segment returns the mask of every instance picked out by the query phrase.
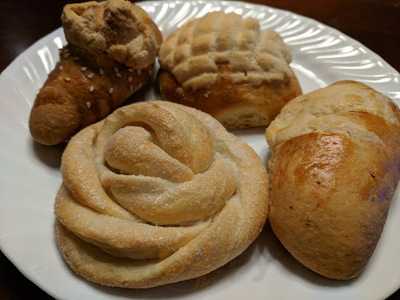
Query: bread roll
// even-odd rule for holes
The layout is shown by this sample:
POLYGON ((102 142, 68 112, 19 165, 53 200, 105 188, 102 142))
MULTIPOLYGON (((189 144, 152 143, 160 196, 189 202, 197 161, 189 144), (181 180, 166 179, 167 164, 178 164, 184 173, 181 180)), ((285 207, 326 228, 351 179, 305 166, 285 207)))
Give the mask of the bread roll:
POLYGON ((184 25, 166 39, 160 50, 160 62, 161 70, 159 74, 160 89, 162 94, 166 99, 197 108, 211 114, 221 122, 226 128, 240 128, 265 126, 270 123, 288 101, 302 93, 298 80, 289 65, 291 61, 291 53, 279 35, 271 30, 261 31, 258 21, 252 18, 243 18, 235 13, 212 12, 201 18, 190 21, 184 25))
POLYGON ((57 234, 57 243, 66 261, 73 271, 86 279, 102 285, 130 288, 147 288, 199 277, 221 267, 244 251, 256 238, 261 231, 267 216, 268 208, 268 184, 266 171, 257 155, 251 148, 229 133, 211 116, 191 108, 165 101, 148 101, 134 104, 120 108, 100 122, 83 129, 71 139, 63 155, 62 162, 63 183, 56 198, 57 234))
POLYGON ((30 116, 29 125, 32 136, 37 142, 47 145, 54 145, 64 142, 80 129, 103 118, 119 106, 130 96, 151 79, 155 60, 161 43, 162 37, 158 29, 147 14, 139 7, 125 0, 109 0, 101 3, 95 2, 89 2, 78 4, 70 4, 65 6, 62 18, 65 35, 69 43, 60 53, 60 60, 37 95, 30 116))
POLYGON ((400 157, 400 110, 386 97, 364 84, 351 81, 340 81, 330 86, 299 97, 291 101, 271 124, 266 131, 267 140, 272 150, 272 157, 268 163, 271 176, 271 198, 270 221, 275 234, 290 253, 308 268, 326 277, 334 279, 349 279, 359 275, 376 247, 384 225, 392 197, 399 179, 400 157))

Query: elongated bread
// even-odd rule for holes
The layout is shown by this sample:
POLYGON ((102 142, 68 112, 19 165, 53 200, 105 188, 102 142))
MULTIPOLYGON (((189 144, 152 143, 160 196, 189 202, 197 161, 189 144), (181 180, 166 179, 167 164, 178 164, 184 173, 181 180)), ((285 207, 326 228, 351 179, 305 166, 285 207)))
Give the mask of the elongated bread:
POLYGON ((327 87, 297 98, 288 104, 271 124, 266 133, 267 139, 272 151, 272 157, 269 163, 271 175, 271 202, 270 221, 274 232, 289 252, 305 266, 326 277, 336 279, 347 279, 357 276, 363 269, 374 250, 381 234, 392 197, 399 179, 400 155, 400 114, 398 108, 387 98, 371 88, 361 83, 349 81, 341 81, 327 87))

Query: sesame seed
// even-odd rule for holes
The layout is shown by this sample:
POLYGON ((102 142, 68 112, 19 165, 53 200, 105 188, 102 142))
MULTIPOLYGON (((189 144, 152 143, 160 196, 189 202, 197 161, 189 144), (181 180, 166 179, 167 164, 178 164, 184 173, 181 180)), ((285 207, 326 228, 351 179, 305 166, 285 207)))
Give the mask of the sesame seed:
POLYGON ((91 102, 87 101, 89 102, 86 102, 87 109, 88 107, 90 110, 91 105, 91 102))
POLYGON ((89 91, 92 92, 94 91, 94 86, 92 86, 94 85, 90 86, 89 91))
POLYGON ((115 89, 111 87, 108 91, 110 95, 111 94, 112 94, 114 90, 115 89))
POLYGON ((133 73, 133 69, 129 68, 128 71, 131 73, 133 73))
POLYGON ((102 75, 104 75, 104 71, 101 67, 99 70, 99 73, 102 75))
POLYGON ((86 76, 90 79, 94 77, 94 73, 90 73, 86 76))
POLYGON ((59 68, 59 70, 63 71, 62 70, 64 69, 62 65, 60 65, 59 68))
POLYGON ((133 79, 132 76, 129 76, 128 78, 128 82, 131 83, 133 79))
POLYGON ((121 78, 122 77, 120 73, 118 68, 116 67, 113 68, 115 73, 118 78, 121 78))
POLYGON ((82 72, 83 71, 86 71, 87 69, 87 67, 81 67, 82 72))
POLYGON ((67 77, 63 79, 67 82, 70 82, 71 80, 71 78, 67 77))

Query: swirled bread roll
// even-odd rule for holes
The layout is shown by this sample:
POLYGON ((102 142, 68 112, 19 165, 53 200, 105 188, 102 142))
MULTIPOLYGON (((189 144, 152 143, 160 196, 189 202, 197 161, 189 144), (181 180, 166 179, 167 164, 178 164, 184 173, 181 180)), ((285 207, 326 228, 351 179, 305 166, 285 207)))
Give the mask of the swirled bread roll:
POLYGON ((153 101, 134 104, 118 109, 103 121, 83 129, 71 139, 63 155, 62 162, 63 184, 56 198, 57 236, 58 245, 67 263, 78 274, 91 281, 104 285, 131 288, 147 288, 189 279, 206 274, 220 267, 244 251, 261 231, 267 215, 267 176, 260 160, 252 149, 227 132, 217 121, 208 115, 194 109, 164 101, 153 101))
POLYGON ((269 163, 271 182, 271 198, 270 221, 274 232, 289 252, 305 266, 326 277, 336 279, 347 279, 355 277, 360 273, 375 249, 383 228, 390 203, 399 179, 400 161, 400 113, 398 108, 387 98, 371 88, 361 83, 349 81, 340 81, 330 86, 297 98, 289 103, 267 129, 267 139, 272 151, 272 157, 269 163))
POLYGON ((109 0, 102 2, 89 2, 65 5, 62 17, 63 26, 68 45, 60 51, 60 60, 39 92, 32 108, 29 123, 31 134, 35 141, 47 145, 52 145, 64 142, 80 129, 103 118, 119 106, 130 96, 151 79, 155 60, 162 40, 162 36, 157 27, 146 13, 139 7, 126 0, 109 0))
POLYGON ((268 125, 288 101, 302 93, 298 80, 289 65, 291 58, 290 50, 277 33, 270 30, 262 31, 259 22, 253 18, 243 18, 239 15, 234 13, 212 12, 201 18, 189 21, 166 39, 160 48, 160 62, 161 70, 159 75, 160 87, 161 92, 166 99, 197 108, 209 113, 219 120, 223 125, 229 128, 238 128, 264 126, 268 125))

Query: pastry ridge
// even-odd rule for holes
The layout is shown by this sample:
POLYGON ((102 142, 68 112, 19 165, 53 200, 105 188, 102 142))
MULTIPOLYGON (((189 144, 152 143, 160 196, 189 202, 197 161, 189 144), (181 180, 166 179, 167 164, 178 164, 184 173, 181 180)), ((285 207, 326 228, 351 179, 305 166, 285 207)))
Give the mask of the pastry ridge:
POLYGON ((78 274, 89 280, 103 285, 134 288, 147 288, 198 277, 219 268, 245 250, 261 231, 268 213, 268 182, 266 172, 260 160, 252 149, 227 132, 216 120, 206 114, 190 108, 164 101, 150 101, 126 106, 117 110, 102 121, 84 129, 72 138, 63 154, 62 163, 63 183, 56 198, 55 212, 57 219, 56 234, 59 247, 68 265, 78 274))
POLYGON ((291 61, 291 53, 278 34, 270 30, 261 31, 258 21, 252 18, 244 18, 234 13, 212 12, 201 18, 190 21, 165 40, 160 50, 160 60, 161 68, 171 72, 179 83, 185 88, 196 90, 212 85, 218 79, 218 65, 229 63, 231 67, 231 73, 224 75, 236 83, 249 83, 253 85, 258 85, 265 81, 283 80, 291 75, 291 71, 288 65, 291 61))

